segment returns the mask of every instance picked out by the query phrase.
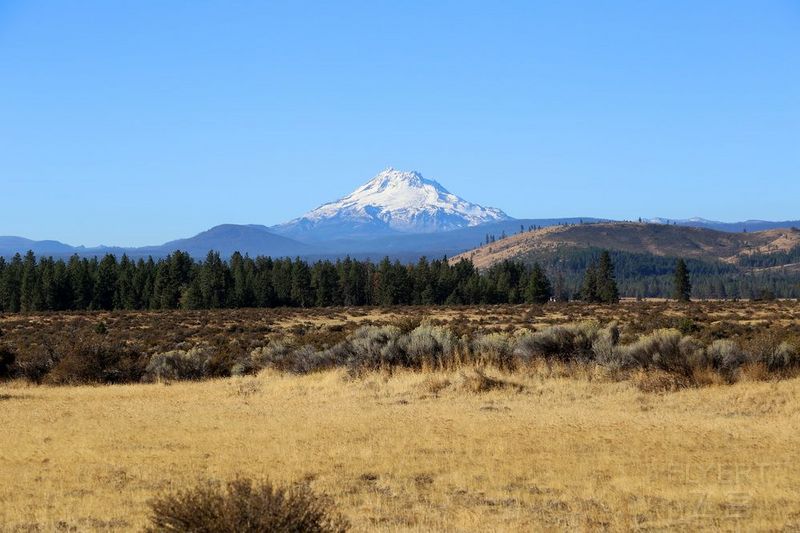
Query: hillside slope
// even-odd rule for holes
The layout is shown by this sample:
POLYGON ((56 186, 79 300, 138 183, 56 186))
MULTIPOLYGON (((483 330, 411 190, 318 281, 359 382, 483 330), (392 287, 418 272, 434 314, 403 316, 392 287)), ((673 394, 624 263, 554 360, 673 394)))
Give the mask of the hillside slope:
POLYGON ((500 261, 523 258, 533 253, 544 253, 565 248, 598 248, 635 253, 645 253, 659 256, 721 261, 736 265, 742 257, 754 254, 768 254, 788 251, 800 245, 800 230, 795 228, 779 229, 748 233, 732 233, 700 228, 658 224, 617 222, 547 227, 539 230, 516 234, 456 256, 454 261, 464 258, 471 259, 478 268, 486 268, 500 261))

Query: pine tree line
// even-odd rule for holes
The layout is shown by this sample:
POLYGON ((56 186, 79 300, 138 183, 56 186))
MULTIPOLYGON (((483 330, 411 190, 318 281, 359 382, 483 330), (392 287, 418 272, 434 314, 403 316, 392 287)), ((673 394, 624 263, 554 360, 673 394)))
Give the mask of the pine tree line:
POLYGON ((18 254, 8 261, 0 257, 0 312, 78 310, 204 309, 246 307, 306 307, 323 306, 485 304, 544 302, 551 297, 550 283, 541 267, 528 268, 520 263, 509 262, 501 263, 480 274, 467 259, 451 264, 445 259, 430 261, 424 258, 410 266, 386 258, 377 263, 348 259, 310 263, 299 259, 252 258, 235 253, 228 262, 212 251, 203 261, 196 261, 185 252, 176 252, 162 259, 132 260, 125 255, 119 258, 110 254, 100 258, 38 259, 30 252, 23 257, 18 254))
POLYGON ((608 251, 597 254, 586 252, 571 257, 555 256, 550 263, 503 261, 480 273, 467 259, 451 264, 445 259, 429 261, 423 258, 411 266, 386 258, 377 263, 349 259, 309 263, 299 259, 252 258, 235 253, 228 262, 212 251, 203 261, 196 261, 185 252, 176 252, 162 259, 133 259, 108 255, 102 258, 37 259, 32 252, 6 260, 0 256, 0 312, 117 309, 201 309, 247 307, 281 307, 538 303, 576 299, 600 303, 617 303, 621 294, 634 297, 715 298, 749 298, 800 297, 798 279, 779 273, 749 275, 736 272, 730 266, 710 265, 695 261, 677 261, 608 251), (618 282, 621 263, 624 274, 618 282))

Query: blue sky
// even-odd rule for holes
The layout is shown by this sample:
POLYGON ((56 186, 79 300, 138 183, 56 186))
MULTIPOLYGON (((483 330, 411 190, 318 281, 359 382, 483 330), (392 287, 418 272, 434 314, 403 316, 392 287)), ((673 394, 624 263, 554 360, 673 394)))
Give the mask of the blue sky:
POLYGON ((502 208, 515 217, 594 216, 631 219, 640 216, 791 219, 800 219, 800 8, 799 1, 511 2, 365 2, 47 1, 0 0, 0 234, 56 239, 75 244, 148 245, 190 235, 222 222, 276 224, 345 194, 387 166, 417 170, 471 201, 502 208))

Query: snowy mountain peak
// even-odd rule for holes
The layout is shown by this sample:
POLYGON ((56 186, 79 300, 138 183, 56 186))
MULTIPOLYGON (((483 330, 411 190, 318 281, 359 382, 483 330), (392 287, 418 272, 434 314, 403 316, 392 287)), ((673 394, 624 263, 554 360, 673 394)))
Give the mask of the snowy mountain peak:
POLYGON ((343 236, 352 237, 368 236, 399 232, 406 233, 427 233, 461 228, 511 218, 499 209, 487 208, 467 201, 451 193, 436 181, 424 178, 419 172, 397 170, 391 167, 381 172, 347 196, 314 209, 298 219, 274 228, 285 235, 309 234, 315 231, 325 234, 326 238, 343 236))
POLYGON ((418 171, 402 171, 389 167, 377 175, 355 191, 350 196, 372 192, 378 192, 395 190, 396 191, 405 188, 422 188, 427 185, 445 194, 450 194, 447 190, 436 181, 425 179, 418 171))

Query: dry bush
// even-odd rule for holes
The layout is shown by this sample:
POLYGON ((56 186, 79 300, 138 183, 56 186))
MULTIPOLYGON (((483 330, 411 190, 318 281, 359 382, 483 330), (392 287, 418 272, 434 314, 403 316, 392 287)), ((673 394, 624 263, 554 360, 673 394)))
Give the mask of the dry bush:
POLYGON ((506 369, 510 370, 516 367, 514 355, 515 342, 508 334, 502 333, 492 333, 479 336, 473 340, 471 348, 474 355, 475 362, 482 365, 490 365, 502 369, 506 369))
POLYGON ((459 347, 459 339, 448 328, 426 324, 421 325, 400 338, 400 346, 406 357, 407 365, 413 368, 433 368, 440 369, 452 367, 457 358, 459 347))
POLYGON ((254 373, 264 368, 272 368, 279 371, 297 374, 304 374, 333 367, 336 363, 330 350, 318 350, 308 344, 298 348, 294 348, 280 341, 271 341, 267 346, 254 349, 245 363, 238 365, 234 368, 233 373, 237 374, 254 373))
POLYGON ((613 322, 605 328, 599 331, 592 344, 592 350, 595 360, 600 364, 614 369, 617 365, 617 361, 614 357, 614 351, 619 342, 620 336, 620 332, 616 322, 613 322))
POLYGON ((122 345, 113 343, 80 343, 67 349, 61 356, 58 362, 45 377, 42 382, 53 385, 78 385, 96 383, 128 383, 140 381, 144 372, 144 364, 140 354, 122 345))
POLYGON ((158 498, 150 502, 150 532, 192 532, 219 533, 226 532, 249 533, 277 532, 296 533, 337 533, 346 531, 349 527, 347 521, 336 511, 329 500, 315 494, 305 486, 297 485, 288 488, 274 485, 268 482, 256 483, 248 479, 236 479, 223 486, 210 482, 202 483, 194 488, 158 498))
POLYGON ((705 357, 710 366, 717 370, 729 382, 735 381, 740 368, 747 362, 749 358, 747 353, 734 341, 727 339, 719 339, 712 342, 707 348, 705 357))
POLYGON ((755 363, 746 363, 740 368, 737 377, 737 381, 744 382, 752 382, 767 381, 772 378, 776 377, 776 373, 769 370, 765 364, 757 362, 755 363))
POLYGON ((647 370, 641 369, 633 374, 633 380, 639 390, 643 392, 652 393, 673 392, 693 386, 695 383, 693 379, 684 375, 656 369, 647 370))
POLYGON ((520 338, 514 351, 515 355, 523 362, 528 362, 535 358, 556 359, 567 361, 571 360, 586 361, 593 359, 593 353, 592 346, 598 336, 600 329, 597 323, 591 322, 581 322, 581 323, 552 326, 541 331, 526 335, 520 338))
POLYGON ((631 344, 619 346, 614 350, 613 356, 616 360, 616 364, 621 368, 639 368, 648 369, 652 368, 685 376, 690 376, 693 368, 703 363, 703 353, 702 346, 695 340, 690 337, 683 336, 678 330, 670 329, 661 329, 640 338, 631 344))
POLYGON ((525 387, 520 384, 486 375, 480 368, 475 368, 469 371, 463 371, 459 373, 459 379, 455 386, 459 390, 474 393, 481 393, 499 389, 510 389, 518 391, 522 391, 525 387))
POLYGON ((144 378, 148 381, 175 380, 196 380, 208 376, 208 367, 212 357, 212 350, 206 346, 198 346, 187 350, 173 350, 153 355, 146 367, 144 378))
POLYGON ((16 357, 14 353, 9 347, 0 344, 0 380, 11 378, 16 357))
POLYGON ((797 368, 800 364, 800 354, 795 346, 789 342, 783 341, 766 349, 755 361, 761 363, 771 372, 779 372, 797 368))
POLYGON ((408 366, 405 354, 399 345, 401 330, 395 326, 364 326, 355 331, 351 337, 333 348, 331 358, 340 361, 352 371, 378 369, 396 366, 408 366))
POLYGON ((451 385, 451 381, 447 377, 432 375, 428 375, 419 386, 425 392, 430 394, 437 395, 451 385))
POLYGON ((258 347, 252 350, 248 359, 244 361, 240 362, 240 367, 234 369, 233 373, 237 375, 255 373, 262 369, 269 367, 284 371, 288 371, 290 366, 292 349, 291 346, 281 341, 272 340, 265 346, 258 347))

